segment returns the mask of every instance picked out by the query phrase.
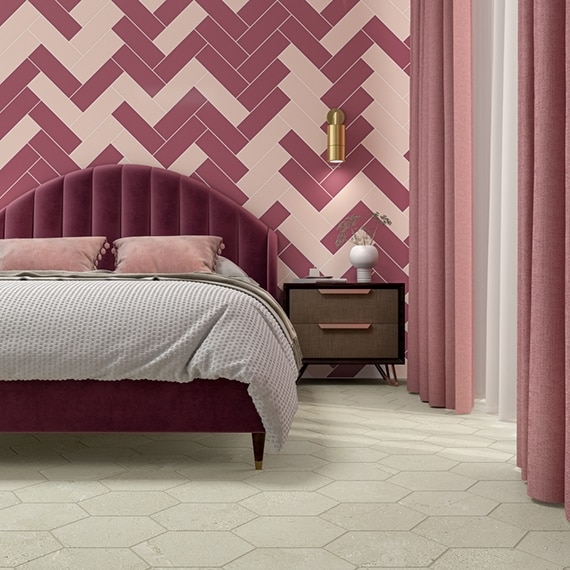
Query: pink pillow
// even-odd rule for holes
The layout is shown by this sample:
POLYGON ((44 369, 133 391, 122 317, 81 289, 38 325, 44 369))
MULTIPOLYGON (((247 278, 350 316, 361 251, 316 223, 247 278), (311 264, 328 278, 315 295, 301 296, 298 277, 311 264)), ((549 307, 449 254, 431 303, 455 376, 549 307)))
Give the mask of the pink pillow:
POLYGON ((97 236, 89 237, 28 238, 0 239, 0 270, 5 271, 28 270, 54 270, 78 272, 95 270, 100 259, 109 247, 105 237, 97 236))
POLYGON ((114 242, 116 263, 115 270, 120 273, 171 273, 214 272, 217 256, 223 250, 222 237, 208 236, 182 235, 184 236, 144 236, 120 238, 114 242))

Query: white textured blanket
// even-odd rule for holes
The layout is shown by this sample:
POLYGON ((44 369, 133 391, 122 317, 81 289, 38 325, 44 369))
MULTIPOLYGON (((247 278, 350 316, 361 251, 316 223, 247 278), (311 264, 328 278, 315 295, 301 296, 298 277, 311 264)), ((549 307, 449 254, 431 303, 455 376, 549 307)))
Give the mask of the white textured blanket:
POLYGON ((264 424, 268 439, 276 449, 280 449, 286 438, 297 407, 296 380, 298 368, 298 344, 288 321, 262 291, 231 280, 199 274, 164 278, 117 278, 96 272, 76 278, 66 275, 44 275, 40 277, 20 274, 0 281, 0 320, 2 327, 0 338, 0 378, 4 380, 30 380, 96 379, 101 380, 140 379, 186 382, 196 378, 212 379, 228 378, 249 384, 248 390, 264 424))

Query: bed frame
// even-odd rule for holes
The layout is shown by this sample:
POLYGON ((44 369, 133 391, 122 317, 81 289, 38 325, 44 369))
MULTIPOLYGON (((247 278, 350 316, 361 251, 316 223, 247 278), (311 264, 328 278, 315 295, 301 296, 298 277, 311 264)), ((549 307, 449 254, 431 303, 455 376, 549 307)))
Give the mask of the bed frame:
MULTIPOLYGON (((224 256, 235 262, 263 287, 277 296, 277 238, 273 231, 247 211, 221 193, 197 180, 163 169, 139 165, 104 165, 73 172, 47 182, 17 198, 0 211, 0 238, 61 237, 105 235, 110 243, 120 237, 147 235, 217 235, 224 238, 224 256)), ((120 380, 109 382, 90 380, 37 381, 33 380, 0 382, 0 432, 244 432, 252 434, 255 468, 262 469, 265 430, 248 393, 246 384, 225 379, 215 381, 197 379, 187 384, 142 380, 120 380)), ((106 254, 99 267, 113 270, 114 257, 106 254)))

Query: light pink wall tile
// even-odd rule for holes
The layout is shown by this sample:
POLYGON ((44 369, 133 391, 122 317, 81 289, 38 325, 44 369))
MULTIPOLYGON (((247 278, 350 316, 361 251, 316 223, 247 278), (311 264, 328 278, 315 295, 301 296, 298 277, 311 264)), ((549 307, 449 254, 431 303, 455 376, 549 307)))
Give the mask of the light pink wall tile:
POLYGON ((23 2, 0 27, 0 113, 25 88, 29 96, 7 107, 0 146, 0 207, 47 177, 103 160, 150 164, 206 177, 222 191, 244 202, 245 207, 275 224, 283 250, 278 266, 281 281, 316 263, 339 275, 350 272, 346 246, 338 251, 329 244, 338 223, 360 203, 381 209, 393 217, 393 259, 388 275, 407 281, 407 213, 409 94, 409 0, 362 0, 350 3, 326 0, 283 0, 277 3, 254 0, 180 0, 180 4, 158 0, 98 2, 82 0, 69 12, 63 7, 46 14, 36 0, 23 2), (326 114, 330 106, 341 106, 346 113, 348 161, 334 169, 324 161, 326 114), (53 115, 52 120, 34 107, 41 102, 53 115), (66 128, 53 128, 58 120, 66 128))

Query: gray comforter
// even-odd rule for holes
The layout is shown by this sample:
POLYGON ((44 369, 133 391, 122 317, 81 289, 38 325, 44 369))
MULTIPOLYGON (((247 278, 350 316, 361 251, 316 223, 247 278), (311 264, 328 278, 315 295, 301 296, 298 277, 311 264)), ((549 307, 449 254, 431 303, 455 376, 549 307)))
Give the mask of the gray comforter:
POLYGON ((300 358, 299 347, 294 330, 277 302, 261 288, 235 280, 208 274, 167 275, 163 276, 117 275, 105 270, 78 274, 43 272, 0 273, 0 320, 2 327, 0 338, 0 378, 4 380, 30 380, 92 379, 103 380, 136 379, 188 382, 195 378, 213 379, 226 378, 249 384, 248 390, 265 426, 268 440, 279 450, 286 438, 297 407, 296 380, 300 358))

